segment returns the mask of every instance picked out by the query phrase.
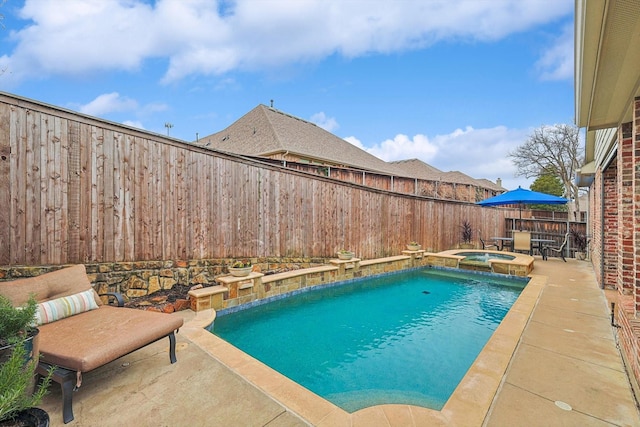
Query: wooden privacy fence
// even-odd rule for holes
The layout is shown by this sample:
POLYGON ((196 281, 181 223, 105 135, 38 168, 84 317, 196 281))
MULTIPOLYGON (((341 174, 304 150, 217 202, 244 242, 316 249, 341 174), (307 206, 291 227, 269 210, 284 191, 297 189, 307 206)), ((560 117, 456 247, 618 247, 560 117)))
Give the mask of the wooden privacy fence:
POLYGON ((418 240, 425 248, 448 249, 460 242, 460 224, 467 219, 484 237, 504 233, 505 210, 485 208, 469 203, 450 202, 374 189, 210 150, 163 136, 108 122, 0 92, 0 265, 49 265, 53 264, 234 257, 328 257, 341 248, 353 249, 363 259, 399 254, 409 240, 418 240))
POLYGON ((363 185, 367 187, 391 191, 398 193, 416 195, 446 200, 466 201, 474 203, 496 195, 497 191, 482 186, 478 184, 449 182, 440 180, 434 180, 404 177, 360 170, 344 167, 328 166, 277 159, 263 159, 261 161, 276 165, 282 165, 288 168, 307 172, 317 175, 331 177, 344 181, 363 185))

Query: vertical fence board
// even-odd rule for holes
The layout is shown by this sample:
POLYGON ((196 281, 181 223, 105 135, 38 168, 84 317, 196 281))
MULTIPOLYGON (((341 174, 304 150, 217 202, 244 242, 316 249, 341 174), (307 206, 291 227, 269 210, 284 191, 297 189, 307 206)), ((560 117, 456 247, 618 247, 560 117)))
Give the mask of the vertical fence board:
POLYGON ((164 163, 161 163, 162 175, 162 183, 161 188, 166 189, 162 193, 162 205, 164 213, 164 219, 163 223, 164 227, 162 231, 163 238, 162 253, 162 259, 170 259, 173 254, 173 245, 175 240, 176 228, 176 219, 175 215, 176 207, 176 187, 175 160, 172 146, 162 146, 162 158, 168 160, 164 163))
POLYGON ((150 174, 149 167, 149 153, 147 140, 140 138, 134 146, 133 159, 137 159, 138 163, 135 172, 135 187, 134 212, 136 217, 134 233, 135 246, 134 259, 150 259, 150 243, 149 210, 150 206, 149 199, 149 178, 150 174))
POLYGON ((124 139, 123 154, 123 161, 124 169, 122 173, 122 182, 124 183, 123 194, 123 225, 124 247, 124 260, 130 260, 135 259, 135 199, 137 195, 136 190, 136 163, 134 155, 136 144, 136 138, 131 135, 125 135, 124 139))
POLYGON ((163 179, 163 170, 165 166, 162 162, 162 146, 159 144, 150 144, 150 166, 154 172, 151 178, 151 182, 149 198, 150 202, 153 203, 153 209, 150 209, 151 227, 151 231, 150 236, 153 250, 151 254, 151 259, 162 259, 164 249, 163 232, 163 222, 166 221, 166 216, 162 191, 163 179))
POLYGON ((68 124, 68 140, 66 145, 68 154, 68 190, 67 194, 68 204, 68 225, 67 242, 68 254, 65 259, 80 259, 80 223, 81 213, 80 209, 81 183, 81 145, 80 124, 76 121, 70 121, 68 124))
POLYGON ((119 175, 115 175, 115 150, 114 131, 109 129, 105 129, 103 135, 103 145, 104 159, 102 179, 103 181, 103 201, 104 207, 100 214, 104 217, 103 229, 102 236, 105 260, 116 260, 116 251, 117 253, 115 238, 116 230, 115 228, 119 220, 114 217, 118 214, 116 210, 118 205, 115 199, 116 195, 116 181, 114 178, 119 175))
POLYGON ((12 244, 10 245, 11 263, 18 264, 24 262, 25 228, 25 215, 26 183, 24 179, 18 179, 26 173, 26 140, 27 136, 26 127, 26 111, 23 109, 13 109, 12 111, 9 132, 13 137, 14 144, 11 147, 9 183, 11 196, 9 202, 5 207, 10 213, 10 237, 12 244))
POLYGON ((55 218, 56 224, 55 264, 61 264, 62 260, 69 259, 69 212, 69 179, 70 175, 69 164, 69 145, 68 120, 61 118, 56 118, 55 123, 55 136, 58 140, 59 151, 56 151, 56 164, 59 168, 59 172, 56 175, 56 214, 55 218))
POLYGON ((40 113, 35 111, 28 111, 27 114, 26 173, 25 180, 26 180, 25 227, 25 256, 24 263, 29 265, 40 264, 40 245, 41 213, 40 186, 41 174, 39 166, 40 162, 40 113))
POLYGON ((124 198, 125 180, 126 172, 124 169, 126 165, 124 157, 124 135, 118 132, 114 132, 111 140, 113 141, 112 152, 113 165, 111 169, 113 172, 113 182, 112 186, 113 190, 113 256, 116 261, 124 261, 124 215, 124 198))
POLYGON ((41 263, 46 264, 53 263, 53 259, 51 254, 55 249, 52 242, 55 236, 55 154, 54 152, 56 144, 52 134, 53 118, 43 115, 41 118, 41 168, 42 172, 41 181, 41 198, 44 214, 44 221, 41 230, 41 263))
POLYGON ((79 133, 79 143, 80 157, 79 164, 80 194, 77 196, 79 200, 79 221, 78 225, 79 229, 79 248, 78 261, 86 263, 92 259, 91 252, 91 223, 92 193, 93 189, 91 171, 93 154, 91 136, 91 127, 85 124, 80 124, 79 133))
POLYGON ((105 156, 104 151, 104 138, 103 129, 93 126, 91 127, 91 140, 94 154, 92 158, 92 196, 91 211, 92 219, 91 223, 92 257, 96 262, 104 261, 104 242, 103 238, 104 228, 105 204, 104 199, 104 160, 105 156))
MULTIPOLYGON (((5 104, 0 104, 0 129, 5 130, 0 133, 0 206, 6 207, 10 206, 11 194, 11 151, 12 133, 5 131, 11 129, 11 112, 12 106, 5 104)), ((11 238, 10 234, 11 224, 10 210, 5 208, 0 210, 0 264, 7 265, 11 263, 11 238)))
POLYGON ((70 176, 69 161, 70 156, 69 151, 69 121, 61 118, 56 118, 56 136, 60 141, 60 161, 59 165, 57 198, 56 215, 56 234, 60 237, 56 242, 56 264, 69 263, 69 230, 70 226, 69 219, 70 210, 69 201, 69 180, 70 176))

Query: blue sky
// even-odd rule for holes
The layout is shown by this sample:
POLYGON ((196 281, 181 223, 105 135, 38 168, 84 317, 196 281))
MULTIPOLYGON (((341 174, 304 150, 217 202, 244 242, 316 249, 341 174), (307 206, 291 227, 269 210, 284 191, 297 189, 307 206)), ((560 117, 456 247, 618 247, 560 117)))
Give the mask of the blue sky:
POLYGON ((477 178, 502 179, 505 188, 528 187, 531 181, 519 176, 506 154, 525 141, 535 127, 573 122, 573 0, 313 0, 7 0, 0 8, 3 18, 0 33, 0 90, 165 135, 165 123, 171 123, 170 136, 189 141, 220 131, 259 104, 265 104, 314 123, 385 160, 418 158, 444 171, 457 170, 477 178))

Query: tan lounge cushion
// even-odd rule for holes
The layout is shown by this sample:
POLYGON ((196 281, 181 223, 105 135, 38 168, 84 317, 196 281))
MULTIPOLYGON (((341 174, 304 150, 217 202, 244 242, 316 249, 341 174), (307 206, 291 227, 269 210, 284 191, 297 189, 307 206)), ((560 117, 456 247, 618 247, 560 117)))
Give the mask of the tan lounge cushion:
POLYGON ((178 316, 127 308, 103 305, 96 309, 40 326, 40 343, 41 361, 82 372, 90 371, 142 347, 169 334, 183 325, 183 319, 178 316))
MULTIPOLYGON (((0 282, 0 294, 11 300, 14 306, 23 306, 28 300, 30 295, 34 294, 37 301, 42 302, 72 295, 89 289, 93 289, 86 273, 85 265, 80 264, 43 274, 39 276, 13 280, 12 281, 0 282)), ((97 305, 102 305, 102 302, 94 291, 94 297, 97 305)))

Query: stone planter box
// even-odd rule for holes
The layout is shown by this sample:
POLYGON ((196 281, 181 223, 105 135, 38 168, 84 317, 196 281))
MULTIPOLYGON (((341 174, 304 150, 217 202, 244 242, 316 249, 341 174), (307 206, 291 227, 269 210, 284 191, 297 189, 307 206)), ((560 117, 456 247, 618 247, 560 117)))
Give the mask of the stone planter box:
POLYGON ((247 276, 251 273, 252 269, 252 265, 248 267, 230 267, 228 268, 229 272, 232 276, 238 277, 242 277, 247 276))

